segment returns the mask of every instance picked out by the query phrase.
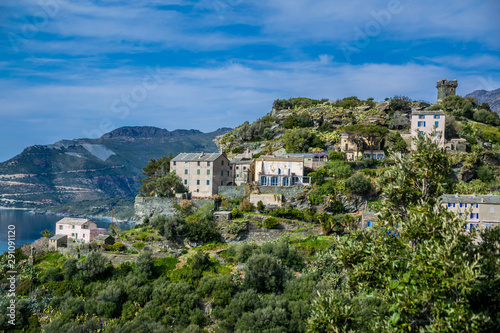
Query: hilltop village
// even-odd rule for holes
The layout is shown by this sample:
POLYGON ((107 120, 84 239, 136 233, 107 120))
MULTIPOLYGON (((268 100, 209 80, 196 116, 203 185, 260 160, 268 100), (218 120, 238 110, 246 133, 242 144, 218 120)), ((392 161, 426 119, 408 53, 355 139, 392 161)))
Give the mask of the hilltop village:
MULTIPOLYGON (((35 332, 363 332, 450 331, 492 332, 500 330, 499 268, 500 216, 500 118, 487 104, 456 95, 457 81, 437 81, 438 99, 433 105, 398 95, 378 103, 351 97, 335 101, 298 98, 275 101, 271 112, 251 124, 247 122, 215 139, 219 152, 187 152, 151 160, 143 169, 140 194, 135 198, 134 217, 138 225, 125 231, 116 223, 106 231, 89 218, 66 217, 57 222, 54 235, 47 229, 43 238, 15 250, 15 257, 19 267, 16 330, 35 332)), ((2 273, 8 270, 7 255, 0 257, 2 273)), ((8 328, 6 320, 0 321, 0 329, 8 328)), ((2 314, 9 311, 5 304, 0 307, 2 314)))

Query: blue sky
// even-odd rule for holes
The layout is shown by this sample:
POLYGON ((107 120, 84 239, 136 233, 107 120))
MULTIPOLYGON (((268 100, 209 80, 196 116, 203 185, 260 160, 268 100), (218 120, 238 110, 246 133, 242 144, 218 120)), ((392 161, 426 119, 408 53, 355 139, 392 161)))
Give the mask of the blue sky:
POLYGON ((443 78, 459 80, 458 94, 464 95, 478 89, 492 90, 500 87, 500 2, 496 0, 419 0, 349 0, 274 0, 268 1, 236 0, 169 1, 3 0, 0 7, 0 162, 9 159, 30 145, 52 143, 61 139, 97 137, 108 131, 121 126, 150 125, 169 129, 188 128, 211 131, 221 127, 234 127, 247 120, 251 122, 269 112, 274 99, 298 96, 337 99, 350 96, 380 100, 397 94, 431 102, 436 100, 436 81, 443 78))

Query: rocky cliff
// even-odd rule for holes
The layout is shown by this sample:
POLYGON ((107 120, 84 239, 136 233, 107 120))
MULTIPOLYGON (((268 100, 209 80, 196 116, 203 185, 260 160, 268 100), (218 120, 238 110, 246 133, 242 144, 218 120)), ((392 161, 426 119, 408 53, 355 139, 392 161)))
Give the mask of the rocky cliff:
POLYGON ((472 97, 477 99, 478 103, 488 103, 490 106, 491 110, 492 110, 500 114, 500 88, 495 90, 490 91, 482 90, 477 90, 473 92, 466 95, 465 97, 472 97))

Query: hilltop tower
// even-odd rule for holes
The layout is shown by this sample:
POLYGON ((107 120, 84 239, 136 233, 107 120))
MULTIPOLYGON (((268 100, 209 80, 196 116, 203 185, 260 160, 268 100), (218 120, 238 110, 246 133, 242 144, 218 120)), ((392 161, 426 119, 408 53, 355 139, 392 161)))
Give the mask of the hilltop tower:
POLYGON ((438 97, 437 103, 442 102, 442 100, 448 96, 456 95, 456 89, 458 85, 458 83, 456 79, 452 81, 448 81, 445 79, 439 81, 437 81, 438 97))

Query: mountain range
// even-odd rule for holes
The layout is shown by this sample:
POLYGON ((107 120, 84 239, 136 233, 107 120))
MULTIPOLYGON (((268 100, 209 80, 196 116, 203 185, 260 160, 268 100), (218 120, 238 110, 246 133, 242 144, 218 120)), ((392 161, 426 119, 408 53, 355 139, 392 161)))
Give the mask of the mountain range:
POLYGON ((58 204, 75 201, 92 200, 121 197, 132 197, 137 195, 140 185, 138 181, 142 175, 142 169, 151 159, 183 152, 215 152, 219 150, 212 140, 232 129, 222 128, 210 133, 203 133, 197 130, 169 130, 153 127, 122 127, 105 134, 97 139, 85 139, 63 140, 50 145, 37 145, 26 148, 22 153, 7 161, 0 164, 0 206, 35 207, 58 204))
POLYGON ((465 97, 472 97, 477 99, 478 103, 489 103, 491 109, 499 114, 500 114, 500 88, 495 90, 490 91, 482 90, 477 90, 473 92, 466 95, 465 97))

